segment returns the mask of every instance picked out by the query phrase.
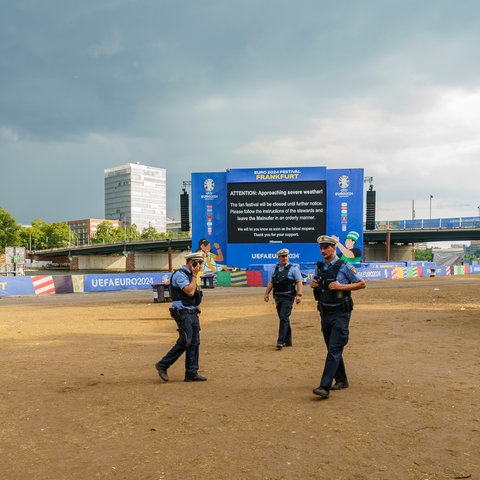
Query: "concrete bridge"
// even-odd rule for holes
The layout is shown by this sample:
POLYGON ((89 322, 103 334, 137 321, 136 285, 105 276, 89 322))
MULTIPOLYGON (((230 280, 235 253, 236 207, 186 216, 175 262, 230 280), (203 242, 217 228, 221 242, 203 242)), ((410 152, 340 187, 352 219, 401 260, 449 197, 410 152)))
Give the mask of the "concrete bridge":
MULTIPOLYGON (((126 241, 103 244, 95 244, 51 249, 33 252, 27 256, 33 260, 47 261, 55 264, 62 264, 74 271, 85 270, 138 271, 161 270, 171 271, 183 264, 184 252, 191 250, 191 237, 186 237, 179 239, 126 241)), ((446 241, 465 241, 480 240, 480 219, 472 218, 467 222, 463 219, 447 219, 425 220, 409 221, 379 222, 377 230, 364 230, 364 261, 413 261, 413 251, 415 243, 446 241), (409 226, 418 227, 419 224, 423 228, 408 228, 409 226)))
POLYGON ((185 237, 180 239, 127 241, 87 245, 48 249, 27 253, 27 257, 34 261, 48 262, 55 265, 60 265, 73 271, 84 270, 104 270, 126 272, 159 270, 166 271, 173 271, 184 263, 184 252, 191 250, 191 237, 185 237))

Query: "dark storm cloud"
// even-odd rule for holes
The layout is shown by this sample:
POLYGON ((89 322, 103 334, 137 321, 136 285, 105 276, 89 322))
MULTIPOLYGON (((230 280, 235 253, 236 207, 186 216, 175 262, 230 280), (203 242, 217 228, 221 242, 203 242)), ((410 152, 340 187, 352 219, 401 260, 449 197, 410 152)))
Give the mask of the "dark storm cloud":
MULTIPOLYGON (((9 182, 0 193, 0 206, 8 205, 23 223, 37 216, 49 221, 103 215, 103 169, 134 161, 167 169, 169 215, 178 217, 178 193, 189 172, 277 164, 357 164, 371 170, 387 184, 388 161, 393 158, 406 167, 397 174, 406 176, 411 171, 409 149, 426 152, 422 141, 428 129, 430 112, 449 115, 444 105, 454 97, 458 103, 470 92, 474 104, 479 80, 477 56, 480 5, 475 1, 394 1, 382 0, 329 2, 316 0, 213 1, 114 0, 71 2, 62 0, 18 1, 4 4, 0 18, 0 159, 3 175, 10 179, 21 171, 23 195, 9 182), (42 198, 33 209, 31 198, 42 198), (417 123, 418 131, 404 126, 417 123), (464 92, 459 96, 451 95, 450 90, 464 92)), ((463 160, 477 153, 458 118, 450 130, 459 138, 452 143, 444 135, 431 137, 434 144, 462 144, 463 160)))

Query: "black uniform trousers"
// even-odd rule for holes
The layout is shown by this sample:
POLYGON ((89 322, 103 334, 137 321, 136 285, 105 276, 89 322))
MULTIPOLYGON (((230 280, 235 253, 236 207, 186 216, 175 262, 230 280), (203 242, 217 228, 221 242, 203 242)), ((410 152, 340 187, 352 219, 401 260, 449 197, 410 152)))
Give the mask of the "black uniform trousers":
POLYGON ((334 379, 337 382, 346 382, 348 381, 343 358, 343 351, 348 342, 349 336, 349 325, 351 312, 342 312, 339 308, 338 311, 325 312, 321 314, 321 323, 323 338, 328 349, 322 376, 320 383, 320 387, 330 391, 334 379))
POLYGON ((294 298, 296 298, 292 296, 280 295, 276 295, 275 298, 276 304, 276 308, 279 319, 279 328, 277 344, 281 345, 292 346, 292 334, 290 322, 290 317, 293 306, 294 298))
POLYGON ((180 319, 177 323, 179 335, 176 343, 157 365, 162 368, 167 369, 174 363, 175 363, 182 354, 185 353, 185 377, 193 377, 197 374, 199 367, 200 326, 198 315, 196 310, 185 310, 180 310, 180 319))

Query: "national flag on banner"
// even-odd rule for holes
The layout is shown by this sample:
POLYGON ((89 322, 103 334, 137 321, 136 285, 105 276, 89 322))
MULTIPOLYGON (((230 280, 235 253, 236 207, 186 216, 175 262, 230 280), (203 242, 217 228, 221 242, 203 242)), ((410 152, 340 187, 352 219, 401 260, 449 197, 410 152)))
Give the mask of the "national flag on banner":
POLYGON ((231 286, 230 272, 228 271, 220 271, 218 272, 217 273, 217 285, 222 286, 231 286))
POLYGON ((55 289, 55 294, 73 293, 73 287, 72 276, 70 275, 55 275, 53 278, 55 289))
POLYGON ((36 294, 50 294, 55 293, 55 288, 54 281, 52 276, 33 276, 32 281, 35 293, 36 294))
POLYGON ((72 275, 72 277, 73 291, 76 293, 80 293, 84 292, 84 276, 82 275, 72 275))
POLYGON ((469 265, 456 265, 458 266, 453 266, 453 270, 452 274, 459 275, 464 275, 468 273, 469 273, 468 266, 469 265))
POLYGON ((261 271, 257 270, 253 270, 251 271, 246 271, 246 275, 247 283, 248 286, 263 286, 262 273, 261 271))
POLYGON ((230 274, 231 282, 231 286, 247 286, 247 279, 246 272, 244 271, 231 271, 230 274))
POLYGON ((402 279, 407 277, 408 275, 408 269, 407 267, 403 267, 397 266, 399 267, 394 267, 392 270, 392 279, 402 279))
POLYGON ((407 276, 408 278, 412 278, 420 276, 419 273, 419 267, 407 267, 407 272, 408 272, 407 276))

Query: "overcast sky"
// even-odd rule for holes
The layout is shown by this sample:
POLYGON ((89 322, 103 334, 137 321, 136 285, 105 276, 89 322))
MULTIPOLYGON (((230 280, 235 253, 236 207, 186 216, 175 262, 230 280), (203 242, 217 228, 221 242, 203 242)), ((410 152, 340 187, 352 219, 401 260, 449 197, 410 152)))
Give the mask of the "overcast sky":
POLYGON ((480 2, 476 0, 294 0, 0 0, 0 205, 24 225, 39 217, 47 223, 92 217, 104 219, 104 169, 135 162, 167 169, 167 214, 179 220, 179 198, 183 183, 194 172, 224 171, 229 168, 314 166, 364 168, 377 193, 377 220, 411 218, 413 200, 417 218, 429 218, 431 194, 432 217, 479 216, 480 148, 480 2))

